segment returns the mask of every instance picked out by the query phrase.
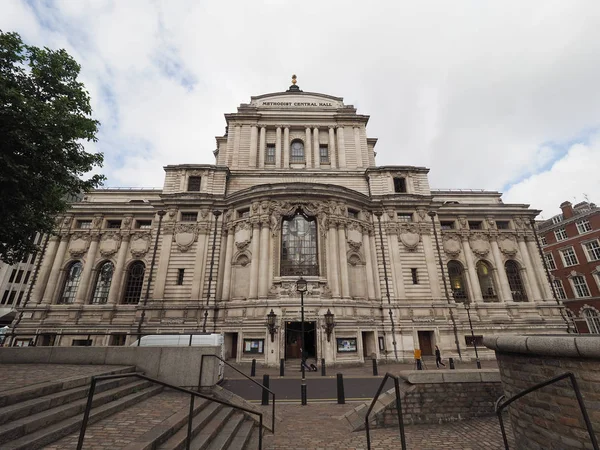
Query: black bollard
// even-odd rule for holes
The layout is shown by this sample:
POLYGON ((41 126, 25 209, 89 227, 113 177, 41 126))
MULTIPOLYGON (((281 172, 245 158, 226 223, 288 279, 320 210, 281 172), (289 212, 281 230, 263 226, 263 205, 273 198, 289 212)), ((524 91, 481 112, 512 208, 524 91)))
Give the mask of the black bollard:
MULTIPOLYGON (((269 405, 269 393, 266 389, 262 389, 262 405, 269 405)), ((264 387, 269 388, 269 375, 264 373, 263 378, 263 383, 262 383, 264 387)))
POLYGON ((377 361, 378 360, 374 359, 373 358, 372 363, 373 376, 378 376, 378 372, 377 361))
POLYGON ((280 376, 283 377, 285 373, 285 361, 284 359, 280 359, 280 376))
POLYGON ((417 370, 423 370, 422 362, 421 359, 418 359, 416 360, 417 370))
POLYGON ((449 358, 449 363, 450 369, 454 370, 455 368, 454 360, 453 358, 449 358))
POLYGON ((326 376, 326 369, 325 360, 323 357, 321 360, 321 376, 326 376))
POLYGON ((481 369, 481 363, 479 359, 476 359, 476 364, 478 369, 481 369))
POLYGON ((256 375, 256 360, 254 359, 252 359, 251 370, 250 376, 253 377, 257 376, 256 375))
POLYGON ((337 375, 337 392, 338 404, 345 404, 345 398, 343 380, 343 374, 339 373, 337 375))

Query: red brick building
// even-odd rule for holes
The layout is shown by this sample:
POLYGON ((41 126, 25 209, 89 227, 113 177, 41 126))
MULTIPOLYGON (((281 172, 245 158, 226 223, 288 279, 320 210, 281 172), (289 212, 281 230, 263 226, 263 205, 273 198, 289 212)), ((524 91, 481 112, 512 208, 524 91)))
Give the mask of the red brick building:
POLYGON ((554 290, 558 298, 563 301, 567 309, 567 314, 572 318, 579 333, 593 333, 600 334, 600 209, 594 203, 580 202, 574 206, 566 200, 560 205, 562 213, 538 224, 538 230, 542 243, 545 261, 552 276, 554 290))

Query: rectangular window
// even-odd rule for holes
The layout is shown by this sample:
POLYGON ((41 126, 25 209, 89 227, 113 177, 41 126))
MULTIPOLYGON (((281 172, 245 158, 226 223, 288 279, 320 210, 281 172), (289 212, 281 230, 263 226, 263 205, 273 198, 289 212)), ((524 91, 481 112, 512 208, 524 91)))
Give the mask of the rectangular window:
POLYGON ((151 229, 152 225, 152 221, 150 220, 136 220, 136 228, 139 229, 151 229))
POLYGON ((177 285, 183 285, 184 275, 185 269, 181 268, 179 270, 178 268, 177 285))
POLYGON ((548 253, 544 255, 546 260, 546 264, 547 264, 549 270, 554 270, 557 268, 552 254, 550 253, 548 253))
POLYGON ((253 354, 264 354, 264 339, 244 339, 244 343, 243 352, 253 354))
POLYGON ((563 215, 561 214, 552 218, 552 222, 553 224, 557 224, 563 221, 563 215))
POLYGON ((412 222, 413 220, 413 215, 410 213, 398 213, 397 216, 399 222, 412 222))
POLYGON ((553 281, 557 296, 560 299, 566 299, 566 294, 561 280, 557 279, 553 280, 553 281))
POLYGON ((241 218, 246 218, 250 216, 250 210, 249 208, 245 208, 247 209, 238 210, 238 217, 241 218))
POLYGON ((27 271, 25 278, 23 282, 25 284, 27 284, 29 280, 31 273, 31 271, 27 271))
POLYGON ((276 152, 276 148, 275 145, 267 145, 266 148, 265 163, 268 164, 275 164, 276 161, 275 156, 276 152))
POLYGON ((418 275, 417 268, 411 268, 411 272, 412 282, 414 284, 419 284, 418 277, 418 275))
POLYGON ((113 346, 124 346, 126 341, 127 335, 128 334, 115 334, 111 335, 110 345, 113 346))
POLYGON ((454 229, 454 221, 441 221, 441 229, 444 230, 450 230, 454 229))
POLYGON ((11 291, 8 298, 7 304, 13 304, 17 293, 17 291, 11 291))
POLYGON ((354 219, 358 219, 358 211, 352 209, 348 209, 348 217, 354 219))
POLYGON ((110 229, 120 229, 122 221, 120 220, 108 220, 107 223, 107 228, 110 229))
POLYGON ((72 346, 92 346, 92 340, 90 339, 73 339, 72 342, 72 346))
POLYGON ((576 297, 580 298, 585 297, 590 297, 591 295, 586 282, 585 278, 582 276, 573 276, 572 279, 576 297))
POLYGON ((575 253, 572 247, 564 250, 561 250, 562 258, 563 258, 564 266, 567 267, 573 266, 578 264, 578 261, 575 253))
POLYGON ((323 164, 328 164, 330 163, 329 156, 328 146, 324 145, 321 145, 319 149, 320 157, 320 163, 323 164))
POLYGON ((582 234, 593 230, 588 220, 583 220, 581 221, 576 223, 577 231, 578 229, 579 234, 582 234))
POLYGON ((2 299, 1 303, 4 304, 5 304, 8 298, 8 296, 10 292, 9 290, 5 290, 3 296, 2 295, 2 299))
POLYGON ((92 221, 90 220, 78 220, 77 223, 77 228, 82 229, 90 229, 92 225, 92 221))
POLYGON ((497 229, 502 230, 508 230, 509 228, 509 221, 496 221, 496 223, 497 229))
POLYGON ((472 347, 474 346, 474 342, 478 347, 483 347, 483 336, 479 335, 475 335, 473 340, 473 336, 467 335, 469 336, 465 336, 465 342, 467 346, 472 347))
POLYGON ((357 339, 355 338, 338 338, 336 339, 337 343, 337 352, 342 353, 357 352, 357 339))
POLYGON ((190 192, 199 192, 201 187, 201 177, 199 176, 190 176, 188 179, 188 186, 187 191, 190 192))
POLYGON ((407 192, 406 187, 406 182, 405 178, 397 177, 393 179, 394 183, 394 191, 397 193, 405 193, 407 192))
POLYGON ((19 294, 17 301, 17 305, 20 305, 23 297, 24 295, 24 291, 21 291, 19 294))
POLYGON ((599 261, 600 259, 600 245, 598 240, 590 242, 584 244, 587 253, 588 261, 599 261))
POLYGON ((18 270, 17 275, 15 281, 15 283, 20 283, 22 279, 24 272, 24 270, 18 270))
POLYGON ((469 229, 473 230, 477 230, 482 229, 482 222, 480 221, 468 221, 469 229))
POLYGON ((181 215, 181 221, 184 222, 193 222, 197 221, 198 215, 198 213, 196 212, 182 212, 181 215))
POLYGON ((567 239, 568 236, 567 235, 565 228, 562 228, 555 231, 554 232, 555 236, 557 241, 561 241, 567 239))
POLYGON ((12 269, 11 275, 10 275, 9 279, 9 283, 12 283, 14 281, 17 271, 17 269, 12 269))
POLYGON ((547 240, 545 236, 541 236, 540 240, 542 245, 544 246, 548 245, 547 240))

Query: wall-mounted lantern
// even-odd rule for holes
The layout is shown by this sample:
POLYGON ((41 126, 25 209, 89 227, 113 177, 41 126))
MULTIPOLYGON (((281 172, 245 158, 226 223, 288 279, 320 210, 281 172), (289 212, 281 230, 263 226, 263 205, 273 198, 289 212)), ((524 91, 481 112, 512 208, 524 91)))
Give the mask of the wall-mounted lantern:
POLYGON ((331 312, 329 308, 326 314, 324 315, 325 319, 325 324, 324 326, 327 337, 327 341, 330 342, 331 335, 335 326, 334 319, 334 314, 332 313, 331 312))
POLYGON ((277 329, 276 323, 277 317, 272 308, 270 312, 267 316, 267 327, 271 337, 271 342, 274 342, 274 336, 277 329))

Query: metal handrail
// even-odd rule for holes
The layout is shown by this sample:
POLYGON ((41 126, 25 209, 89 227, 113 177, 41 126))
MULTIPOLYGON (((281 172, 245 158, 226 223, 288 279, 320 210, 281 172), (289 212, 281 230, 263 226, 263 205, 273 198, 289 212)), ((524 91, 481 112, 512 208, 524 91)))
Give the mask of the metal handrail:
POLYGON ((500 403, 505 396, 501 396, 496 402, 495 408, 499 421, 505 448, 506 450, 510 450, 506 434, 502 417, 502 410, 518 399, 534 391, 567 378, 570 380, 586 425, 587 430, 594 450, 599 450, 599 446, 586 408, 576 379, 572 372, 567 372, 541 383, 535 385, 518 393, 505 402, 500 403))
POLYGON ((259 416, 259 426, 260 428, 258 449, 262 450, 263 418, 263 414, 249 409, 220 400, 183 388, 149 377, 140 373, 127 373, 125 374, 120 374, 92 376, 91 384, 80 432, 77 446, 77 450, 82 450, 86 430, 93 401, 93 397, 97 381, 102 380, 124 378, 134 377, 146 380, 190 395, 190 405, 188 419, 188 427, 186 443, 186 450, 190 450, 192 423, 195 397, 198 397, 237 409, 251 414, 255 414, 259 416))
POLYGON ((230 364, 226 361, 218 356, 213 354, 203 354, 201 357, 200 369, 200 373, 198 387, 199 391, 203 386, 201 385, 202 381, 203 363, 205 357, 213 357, 218 359, 228 366, 235 370, 237 372, 245 377, 252 382, 268 392, 272 395, 272 428, 271 430, 274 435, 275 431, 275 393, 268 388, 263 385, 264 384, 259 383, 230 364))
POLYGON ((402 450, 406 450, 406 444, 402 412, 401 403, 399 383, 399 378, 389 373, 386 373, 368 410, 365 417, 365 426, 367 442, 367 449, 371 450, 369 420, 369 416, 383 389, 388 378, 394 379, 394 383, 396 398, 396 405, 398 412, 398 421, 402 450))

